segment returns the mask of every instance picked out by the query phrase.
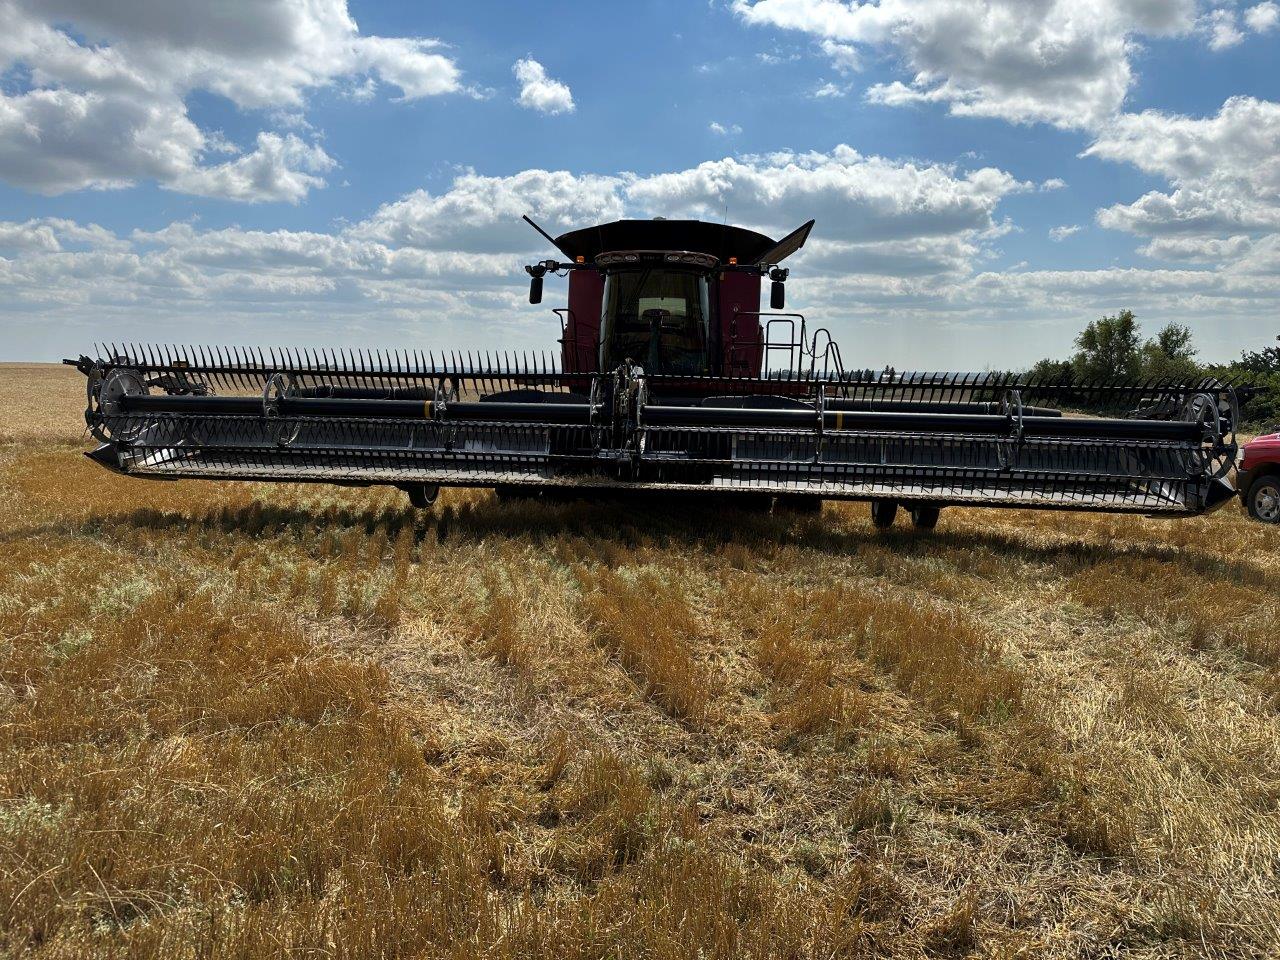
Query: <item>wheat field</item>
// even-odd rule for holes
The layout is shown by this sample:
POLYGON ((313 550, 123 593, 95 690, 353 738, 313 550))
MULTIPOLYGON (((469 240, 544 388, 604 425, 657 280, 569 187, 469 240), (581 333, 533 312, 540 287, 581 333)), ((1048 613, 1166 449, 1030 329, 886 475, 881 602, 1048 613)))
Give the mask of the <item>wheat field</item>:
POLYGON ((1232 508, 1182 522, 1053 513, 947 510, 934 534, 874 531, 864 505, 827 504, 820 515, 744 513, 682 502, 652 505, 501 503, 487 491, 446 491, 432 512, 414 512, 399 491, 124 480, 84 460, 82 377, 62 367, 0 365, 0 955, 43 958, 776 957, 1262 957, 1280 954, 1280 537, 1232 508))

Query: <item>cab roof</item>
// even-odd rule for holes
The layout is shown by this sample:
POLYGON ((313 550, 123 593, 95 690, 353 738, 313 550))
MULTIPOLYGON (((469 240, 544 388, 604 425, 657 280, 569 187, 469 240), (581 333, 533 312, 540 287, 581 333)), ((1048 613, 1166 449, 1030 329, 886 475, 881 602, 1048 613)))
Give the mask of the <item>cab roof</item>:
POLYGON ((703 253, 716 257, 722 264, 734 258, 743 265, 764 262, 776 263, 802 246, 813 224, 812 220, 780 242, 752 230, 731 225, 693 220, 621 220, 567 232, 553 239, 553 244, 572 261, 580 257, 589 263, 602 253, 635 250, 680 251, 703 253))

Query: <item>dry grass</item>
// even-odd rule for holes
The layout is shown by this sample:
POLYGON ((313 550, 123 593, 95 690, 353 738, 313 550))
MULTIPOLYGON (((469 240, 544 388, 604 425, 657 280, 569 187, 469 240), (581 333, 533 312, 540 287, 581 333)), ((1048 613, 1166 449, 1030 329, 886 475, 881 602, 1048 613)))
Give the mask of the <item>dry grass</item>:
POLYGON ((863 507, 828 505, 821 516, 706 515, 694 507, 499 504, 486 492, 448 491, 432 514, 415 514, 391 491, 125 481, 80 458, 79 375, 57 368, 0 366, 0 401, 28 412, 0 440, 0 955, 41 957, 925 957, 1262 957, 1280 953, 1280 713, 1277 699, 1280 539, 1232 511, 1176 524, 1117 517, 949 510, 934 536, 872 531, 863 507))

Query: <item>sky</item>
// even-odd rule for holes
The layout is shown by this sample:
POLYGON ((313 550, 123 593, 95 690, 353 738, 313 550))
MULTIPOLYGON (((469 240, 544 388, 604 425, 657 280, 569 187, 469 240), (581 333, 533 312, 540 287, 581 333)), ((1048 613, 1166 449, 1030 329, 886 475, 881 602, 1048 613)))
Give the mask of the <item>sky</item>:
POLYGON ((691 217, 736 223, 779 237, 811 217, 818 221, 807 248, 789 261, 788 306, 833 333, 850 368, 1010 369, 1069 352, 1086 322, 1128 307, 1151 336, 1168 321, 1190 325, 1203 360, 1220 361, 1272 344, 1280 330, 1280 3, 1271 0, 634 0, 628 3, 365 0, 0 0, 0 360, 56 360, 110 341, 476 350, 554 350, 565 281, 551 278, 543 305, 529 306, 523 265, 557 253, 519 219, 526 212, 553 233, 623 217, 691 217))

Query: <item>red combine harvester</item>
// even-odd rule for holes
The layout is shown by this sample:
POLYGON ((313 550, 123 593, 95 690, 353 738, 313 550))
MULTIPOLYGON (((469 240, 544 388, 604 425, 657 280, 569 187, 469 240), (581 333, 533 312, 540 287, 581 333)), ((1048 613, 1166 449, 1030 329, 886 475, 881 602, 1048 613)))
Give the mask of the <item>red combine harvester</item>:
POLYGON ((89 428, 102 444, 88 455, 110 469, 136 477, 395 485, 418 506, 429 506, 440 486, 493 486, 504 492, 680 491, 724 494, 810 507, 827 498, 870 501, 875 523, 888 527, 902 504, 918 527, 931 527, 945 505, 1079 509, 1179 516, 1200 514, 1234 497, 1236 391, 1223 382, 1050 383, 1010 374, 904 373, 849 370, 826 329, 810 331, 802 315, 784 312, 785 259, 804 246, 812 220, 778 242, 748 229, 696 221, 619 221, 552 236, 529 221, 563 257, 531 265, 530 302, 540 303, 545 275, 568 274, 568 306, 555 311, 562 323, 561 357, 357 350, 184 348, 112 345, 72 362, 87 376, 89 428), (771 311, 760 310, 761 283, 769 278, 771 311))

